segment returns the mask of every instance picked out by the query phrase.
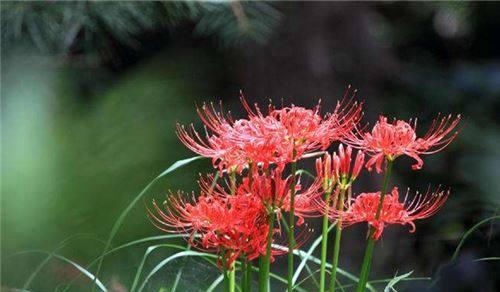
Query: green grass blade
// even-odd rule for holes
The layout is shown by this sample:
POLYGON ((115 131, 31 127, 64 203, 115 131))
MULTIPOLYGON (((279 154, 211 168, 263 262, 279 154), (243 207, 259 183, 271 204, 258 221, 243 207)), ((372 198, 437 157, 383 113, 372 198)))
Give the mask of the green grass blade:
POLYGON ((315 270, 315 271, 311 273, 300 281, 294 284, 294 288, 298 287, 314 276, 316 274, 320 272, 320 269, 319 269, 315 270))
MULTIPOLYGON (((293 277, 293 283, 295 283, 298 279, 300 275, 306 264, 314 251, 320 244, 322 240, 322 235, 320 235, 312 244, 305 255, 302 259, 293 277)), ((332 230, 335 225, 332 224, 328 229, 328 233, 332 230)))
POLYGON ((222 274, 218 276, 212 283, 208 288, 206 291, 207 292, 211 292, 223 281, 224 277, 222 274))
POLYGON ((25 290, 27 290, 32 282, 38 274, 50 260, 54 257, 55 251, 52 252, 37 266, 33 272, 28 278, 24 284, 22 289, 25 290))
MULTIPOLYGON (((181 279, 184 268, 184 266, 182 266, 179 270, 177 274, 173 286, 172 284, 171 292, 175 292, 181 279)), ((188 243, 186 250, 190 250, 191 248, 191 247, 188 243)))
POLYGON ((487 257, 483 258, 475 259, 474 262, 489 261, 496 261, 500 260, 500 257, 487 257))
POLYGON ((81 266, 73 261, 63 256, 53 252, 50 252, 42 250, 29 250, 31 251, 26 251, 19 253, 16 254, 18 255, 23 254, 36 253, 45 254, 53 257, 54 258, 58 259, 71 265, 75 268, 94 282, 102 291, 107 292, 107 290, 100 280, 86 269, 81 266))
POLYGON ((397 291, 394 287, 397 283, 404 279, 409 277, 413 272, 414 271, 411 271, 409 272, 399 276, 395 276, 394 278, 390 280, 384 289, 384 292, 397 292, 397 291))
POLYGON ((458 256, 460 250, 463 245, 468 237, 476 230, 484 224, 490 221, 500 219, 500 215, 496 216, 489 217, 481 221, 475 225, 466 232, 465 232, 460 241, 451 259, 451 262, 455 262, 458 256))
MULTIPOLYGON (((182 238, 192 236, 189 234, 167 234, 169 235, 164 235, 148 237, 141 239, 132 241, 121 245, 106 252, 105 256, 119 251, 128 247, 145 243, 153 241, 169 239, 176 238, 182 238)), ((101 259, 102 255, 93 260, 87 265, 87 269, 89 269, 101 259)), ((71 286, 78 278, 79 277, 75 277, 66 287, 63 291, 63 292, 68 291, 71 286)))
POLYGON ((172 244, 161 244, 157 245, 151 246, 147 248, 145 253, 137 270, 134 279, 133 283, 130 290, 131 292, 135 291, 141 274, 145 263, 147 259, 148 256, 155 250, 159 248, 166 247, 174 248, 177 249, 186 250, 186 247, 178 245, 172 244))
MULTIPOLYGON (((194 161, 204 158, 205 157, 199 156, 193 157, 177 161, 150 182, 133 200, 125 209, 120 215, 114 224, 110 233, 104 249, 99 259, 96 273, 96 277, 98 277, 100 273, 102 266, 103 260, 107 252, 111 245, 111 243, 117 233, 123 222, 125 218, 132 209, 146 193, 159 179, 167 175, 181 167, 185 166, 194 161)), ((94 287, 91 289, 94 290, 94 287)))
POLYGON ((217 256, 212 254, 205 253, 193 251, 183 251, 178 253, 177 253, 163 260, 154 267, 149 274, 148 274, 138 290, 139 291, 143 291, 143 290, 147 283, 150 279, 153 276, 161 269, 166 265, 172 261, 178 258, 187 257, 198 257, 213 258, 217 258, 217 256))
MULTIPOLYGON (((294 250, 293 253, 295 255, 302 259, 305 257, 307 257, 307 260, 317 264, 321 264, 321 260, 318 258, 311 255, 307 256, 307 253, 308 252, 303 251, 299 249, 300 250, 294 250)), ((359 278, 352 274, 340 268, 338 268, 337 273, 357 283, 359 280, 359 278)), ((288 248, 284 246, 273 244, 273 247, 279 249, 286 251, 288 248)), ((371 291, 376 292, 376 291, 372 285, 368 284, 366 285, 367 289, 371 291)), ((332 266, 330 263, 326 263, 326 267, 331 268, 332 266)))
POLYGON ((317 178, 316 177, 308 171, 307 171, 303 169, 300 169, 296 171, 296 175, 300 175, 304 174, 313 179, 317 178))
MULTIPOLYGON (((88 237, 92 239, 96 239, 95 238, 92 234, 80 233, 71 236, 67 238, 60 242, 54 250, 39 264, 28 278, 24 284, 22 289, 27 290, 32 282, 36 277, 38 274, 45 266, 54 256, 54 254, 69 244, 69 242, 75 239, 84 237, 88 237)), ((97 241, 99 241, 98 238, 97 241)))

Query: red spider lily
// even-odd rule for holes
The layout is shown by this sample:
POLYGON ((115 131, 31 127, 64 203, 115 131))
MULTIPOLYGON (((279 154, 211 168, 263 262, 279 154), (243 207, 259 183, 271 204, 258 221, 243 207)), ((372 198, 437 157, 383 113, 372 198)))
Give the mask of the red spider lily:
POLYGON ((342 139, 352 130, 362 117, 362 105, 354 101, 355 93, 351 99, 347 99, 350 87, 349 87, 341 101, 338 102, 333 112, 326 115, 324 117, 320 116, 320 103, 313 109, 308 109, 301 107, 294 106, 277 109, 273 109, 269 115, 275 118, 286 130, 286 136, 282 137, 284 143, 284 147, 281 152, 282 155, 288 155, 287 161, 292 161, 298 159, 305 153, 316 150, 328 148, 331 143, 342 139))
POLYGON ((385 159, 393 160, 402 155, 406 155, 414 159, 417 162, 411 168, 415 170, 419 169, 423 166, 423 162, 419 155, 432 154, 438 152, 445 148, 457 135, 459 131, 451 132, 456 128, 461 118, 459 114, 455 118, 450 115, 440 118, 436 118, 427 132, 422 138, 418 138, 415 131, 417 122, 397 120, 389 124, 386 117, 380 116, 379 120, 375 125, 370 133, 361 133, 357 131, 352 132, 350 136, 346 138, 346 143, 363 150, 371 156, 366 165, 370 171, 375 164, 377 173, 382 172, 382 165, 385 159))
MULTIPOLYGON (((165 209, 160 208, 157 203, 153 200, 153 210, 147 209, 154 225, 165 232, 190 234, 189 241, 191 245, 206 251, 216 251, 224 261, 228 268, 243 253, 251 260, 266 253, 268 226, 267 213, 259 199, 251 194, 247 194, 232 196, 227 196, 222 187, 217 186, 212 190, 207 190, 208 180, 200 181, 202 193, 197 199, 193 196, 186 198, 181 192, 176 195, 171 194, 164 203, 165 209)), ((279 250, 272 250, 273 255, 283 253, 279 250)), ((273 233, 280 232, 276 228, 273 233)))
POLYGON ((325 192, 327 191, 331 192, 336 185, 343 189, 347 189, 358 176, 364 164, 365 158, 363 151, 357 151, 356 157, 354 159, 354 165, 352 162, 353 155, 352 154, 352 148, 348 146, 344 148, 343 144, 339 144, 338 152, 333 152, 333 158, 330 154, 326 153, 323 158, 318 158, 316 161, 316 172, 318 177, 323 183, 322 187, 325 192))
POLYGON ((204 138, 196 131, 192 125, 188 128, 178 125, 177 132, 180 140, 191 150, 201 155, 212 158, 214 166, 222 170, 235 170, 240 171, 250 162, 266 167, 270 164, 275 164, 282 169, 286 163, 300 158, 304 153, 328 147, 331 142, 342 138, 350 131, 360 119, 362 106, 351 99, 344 99, 335 106, 334 112, 323 117, 319 115, 319 105, 312 110, 294 106, 281 109, 275 109, 269 105, 268 114, 264 115, 257 105, 250 107, 242 95, 241 100, 249 118, 233 120, 230 116, 216 110, 213 105, 204 105, 197 110, 199 115, 207 130, 204 138))
MULTIPOLYGON (((281 210, 285 211, 289 211, 290 207, 290 200, 292 176, 282 178, 282 170, 278 169, 273 169, 269 174, 261 173, 254 171, 251 178, 244 178, 237 191, 237 195, 245 195, 250 194, 260 199, 262 203, 270 213, 280 213, 281 210)), ((322 193, 319 192, 320 182, 316 179, 308 188, 302 188, 299 178, 295 188, 296 191, 295 196, 294 213, 298 218, 297 225, 302 225, 304 221, 304 217, 314 216, 317 212, 314 203, 315 199, 322 193)))
MULTIPOLYGON (((423 194, 417 193, 412 200, 408 200, 408 192, 402 202, 399 201, 399 196, 398 189, 394 188, 391 193, 385 196, 379 218, 375 219, 379 203, 381 192, 371 193, 362 193, 350 202, 347 210, 343 212, 342 222, 344 226, 362 222, 366 222, 376 229, 373 235, 373 240, 378 240, 382 234, 385 226, 388 224, 399 224, 404 225, 409 224, 411 234, 416 230, 414 222, 416 220, 427 218, 435 214, 443 206, 450 193, 438 190, 436 192, 423 194)), ((329 215, 331 220, 336 220, 340 211, 332 210, 329 215)))

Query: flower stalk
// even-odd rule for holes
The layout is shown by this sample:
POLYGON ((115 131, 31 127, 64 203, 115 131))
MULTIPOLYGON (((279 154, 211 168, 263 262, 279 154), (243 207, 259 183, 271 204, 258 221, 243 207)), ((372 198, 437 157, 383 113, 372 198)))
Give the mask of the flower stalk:
MULTIPOLYGON (((293 250, 295 247, 295 233, 294 235, 295 227, 295 211, 296 175, 297 162, 294 159, 291 165, 291 171, 292 175, 290 187, 290 202, 289 219, 288 226, 289 224, 288 235, 289 246, 288 255, 288 275, 287 279, 288 285, 288 291, 291 292, 293 291, 293 283, 294 265, 293 250)), ((295 157, 297 151, 293 150, 293 156, 295 157)))
MULTIPOLYGON (((376 231, 374 227, 370 227, 368 237, 368 242, 365 251, 364 257, 357 287, 356 292, 364 292, 365 290, 367 281, 371 266, 371 264, 375 242, 373 236, 376 231)), ((379 219, 381 212, 384 200, 387 190, 391 173, 392 173, 393 159, 389 158, 386 158, 386 164, 387 166, 380 197, 375 218, 377 220, 379 219)))
POLYGON ((328 239, 328 234, 329 220, 328 215, 330 203, 331 191, 330 189, 329 191, 325 192, 325 212, 323 216, 322 233, 321 259, 320 274, 320 292, 325 292, 326 270, 327 253, 328 239))
POLYGON ((269 275, 270 271, 270 263, 271 255, 272 239, 274 227, 275 219, 275 215, 273 210, 269 215, 269 227, 267 239, 266 254, 260 257, 259 266, 259 292, 266 292, 270 291, 269 275))
POLYGON ((344 204, 346 188, 342 187, 340 191, 339 199, 337 202, 337 207, 339 214, 336 225, 336 231, 332 261, 332 270, 330 275, 330 279, 329 292, 335 292, 336 277, 339 259, 340 247, 341 236, 342 230, 342 213, 344 208, 344 204))

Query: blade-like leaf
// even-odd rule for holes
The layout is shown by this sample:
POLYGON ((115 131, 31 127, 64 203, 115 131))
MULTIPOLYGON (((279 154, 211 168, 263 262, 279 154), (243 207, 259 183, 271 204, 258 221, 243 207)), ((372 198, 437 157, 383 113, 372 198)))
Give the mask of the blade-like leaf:
POLYGON ((481 221, 469 229, 462 237, 451 259, 451 262, 454 262, 457 258, 460 250, 463 245, 468 237, 476 230, 484 224, 490 221, 500 219, 500 214, 499 216, 495 216, 489 217, 481 221))
POLYGON ((133 283, 130 290, 131 292, 135 291, 136 288, 143 268, 147 258, 153 251, 159 248, 168 247, 177 249, 186 250, 187 248, 183 246, 172 244, 158 244, 160 245, 156 245, 148 247, 145 252, 140 264, 136 272, 133 283))
POLYGON ((213 258, 217 258, 217 256, 211 254, 193 251, 184 251, 177 253, 163 260, 154 267, 149 274, 148 274, 138 290, 139 291, 143 291, 143 290, 147 283, 150 279, 153 276, 161 269, 169 263, 174 260, 178 258, 187 257, 200 257, 213 258))
MULTIPOLYGON (((323 235, 320 235, 312 244, 309 249, 305 255, 302 259, 293 276, 292 283, 295 283, 300 275, 301 272, 305 266, 310 257, 314 251, 320 244, 322 240, 323 235)), ((332 224, 328 229, 328 233, 332 230, 335 225, 332 224)))
MULTIPOLYGON (((294 250, 293 253, 295 255, 302 259, 306 256, 308 261, 309 261, 313 262, 317 264, 321 264, 321 260, 318 258, 311 255, 307 256, 306 252, 299 249, 300 250, 294 250)), ((341 275, 342 275, 356 283, 360 280, 358 278, 352 274, 338 267, 337 272, 341 275)), ((272 246, 275 248, 280 249, 284 251, 288 251, 288 247, 283 246, 281 245, 273 244, 272 246)), ((366 288, 371 291, 376 292, 376 291, 372 285, 368 284, 367 284, 366 288)), ((326 263, 326 267, 331 268, 332 266, 330 263, 326 263)))
MULTIPOLYGON (((55 249, 39 264, 28 278, 24 284, 22 289, 26 291, 29 287, 31 283, 36 277, 38 274, 45 266, 54 256, 56 253, 67 245, 73 240, 79 238, 83 238, 87 237, 93 239, 95 239, 95 236, 91 234, 83 234, 79 233, 71 236, 61 241, 55 249)), ((96 240, 99 241, 97 238, 96 240)))
POLYGON ((386 287, 384 288, 384 292, 389 292, 394 291, 392 292, 397 292, 397 291, 394 287, 397 283, 404 279, 409 277, 409 276, 414 272, 412 271, 409 272, 399 276, 395 276, 394 278, 390 280, 386 287))
POLYGON ((111 243, 117 233, 123 222, 125 218, 132 209, 146 193, 156 182, 156 181, 174 171, 181 167, 186 165, 194 161, 205 158, 201 156, 196 156, 186 159, 180 160, 174 163, 149 183, 133 200, 125 209, 120 215, 114 224, 110 233, 104 249, 98 261, 98 265, 96 273, 96 277, 98 277, 101 269, 103 260, 107 252, 111 245, 111 243))
POLYGON ((487 261, 496 261, 500 260, 500 257, 484 257, 486 258, 481 258, 473 260, 476 262, 487 261))
POLYGON ((303 169, 300 169, 296 171, 296 175, 300 175, 304 174, 313 179, 317 178, 316 177, 308 171, 307 171, 303 169))
MULTIPOLYGON (((184 267, 182 266, 177 273, 174 283, 170 291, 173 292, 175 292, 177 288, 183 273, 184 267)), ((190 250, 191 248, 190 244, 189 246, 188 244, 186 250, 190 250)))
MULTIPOLYGON (((167 234, 169 235, 154 236, 132 241, 121 245, 106 252, 105 256, 119 251, 128 247, 145 243, 153 241, 169 239, 176 238, 182 238, 192 236, 189 234, 167 234)), ((99 261, 103 256, 101 255, 93 260, 87 265, 87 269, 89 269, 99 261)), ((65 292, 69 290, 69 289, 72 285, 78 278, 79 277, 75 277, 70 283, 68 283, 64 290, 61 291, 65 292)))
POLYGON ((207 292, 211 292, 223 281, 224 277, 222 274, 216 278, 209 287, 208 286, 207 292))
POLYGON ((31 251, 26 251, 22 252, 22 254, 35 253, 39 253, 48 255, 54 258, 58 259, 71 265, 81 272, 83 274, 93 281, 102 291, 107 292, 107 290, 100 280, 86 269, 81 266, 75 262, 61 255, 55 253, 42 250, 29 250, 31 251))

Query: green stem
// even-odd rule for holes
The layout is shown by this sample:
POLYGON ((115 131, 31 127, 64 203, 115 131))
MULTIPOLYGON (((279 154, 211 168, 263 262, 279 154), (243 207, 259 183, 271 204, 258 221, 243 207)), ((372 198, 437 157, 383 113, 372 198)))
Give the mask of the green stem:
POLYGON ((252 261, 248 259, 246 261, 245 282, 245 286, 244 291, 249 292, 251 292, 252 288, 251 289, 252 279, 252 261))
POLYGON ((230 283, 228 271, 226 267, 226 262, 224 257, 221 258, 222 264, 224 282, 226 289, 224 290, 229 291, 230 291, 230 283))
MULTIPOLYGON (((368 243, 365 252, 362 266, 357 287, 356 292, 364 292, 368 278, 369 272, 370 272, 371 264, 375 242, 373 238, 373 234, 375 233, 375 229, 372 227, 370 227, 368 238, 368 243)), ((392 159, 386 159, 387 169, 385 175, 380 197, 377 210, 375 217, 375 220, 379 219, 383 204, 384 198, 386 194, 390 177, 392 171, 393 161, 392 159)))
MULTIPOLYGON (((289 222, 288 238, 289 242, 288 261, 288 292, 293 292, 293 280, 294 266, 293 262, 294 258, 293 254, 293 250, 295 247, 295 239, 294 237, 295 223, 294 207, 295 197, 296 175, 297 161, 292 161, 291 166, 292 180, 290 186, 290 199, 289 222)), ((293 157, 295 158, 295 151, 294 149, 293 157)))
POLYGON ((235 290, 235 262, 233 262, 230 267, 228 272, 229 274, 228 279, 229 277, 228 286, 228 292, 234 292, 235 290))
POLYGON ((270 271, 270 265, 271 251, 272 239, 274 227, 275 216, 274 212, 271 212, 269 220, 269 228, 267 238, 266 255, 260 257, 259 268, 259 292, 266 292, 270 291, 269 275, 270 271))
POLYGON ((325 214, 323 215, 322 234, 321 258, 320 275, 320 292, 325 292, 326 270, 327 247, 329 221, 328 214, 330 203, 331 190, 327 192, 325 192, 325 203, 326 201, 325 210, 325 214))
POLYGON ((336 280, 336 275, 338 266, 340 249, 340 245, 342 229, 342 215, 344 207, 345 188, 341 188, 340 195, 338 202, 339 217, 338 217, 336 225, 336 231, 334 247, 332 263, 332 271, 330 277, 330 283, 329 292, 334 292, 337 279, 336 280))
POLYGON ((247 291, 246 286, 247 288, 247 274, 248 262, 246 256, 242 256, 241 263, 241 276, 242 274, 241 281, 241 288, 243 292, 245 292, 247 291))
MULTIPOLYGON (((234 292, 235 290, 235 263, 233 262, 227 271, 227 291, 230 292, 234 292)), ((236 172, 231 170, 230 175, 230 192, 232 196, 234 196, 236 192, 236 172)))

